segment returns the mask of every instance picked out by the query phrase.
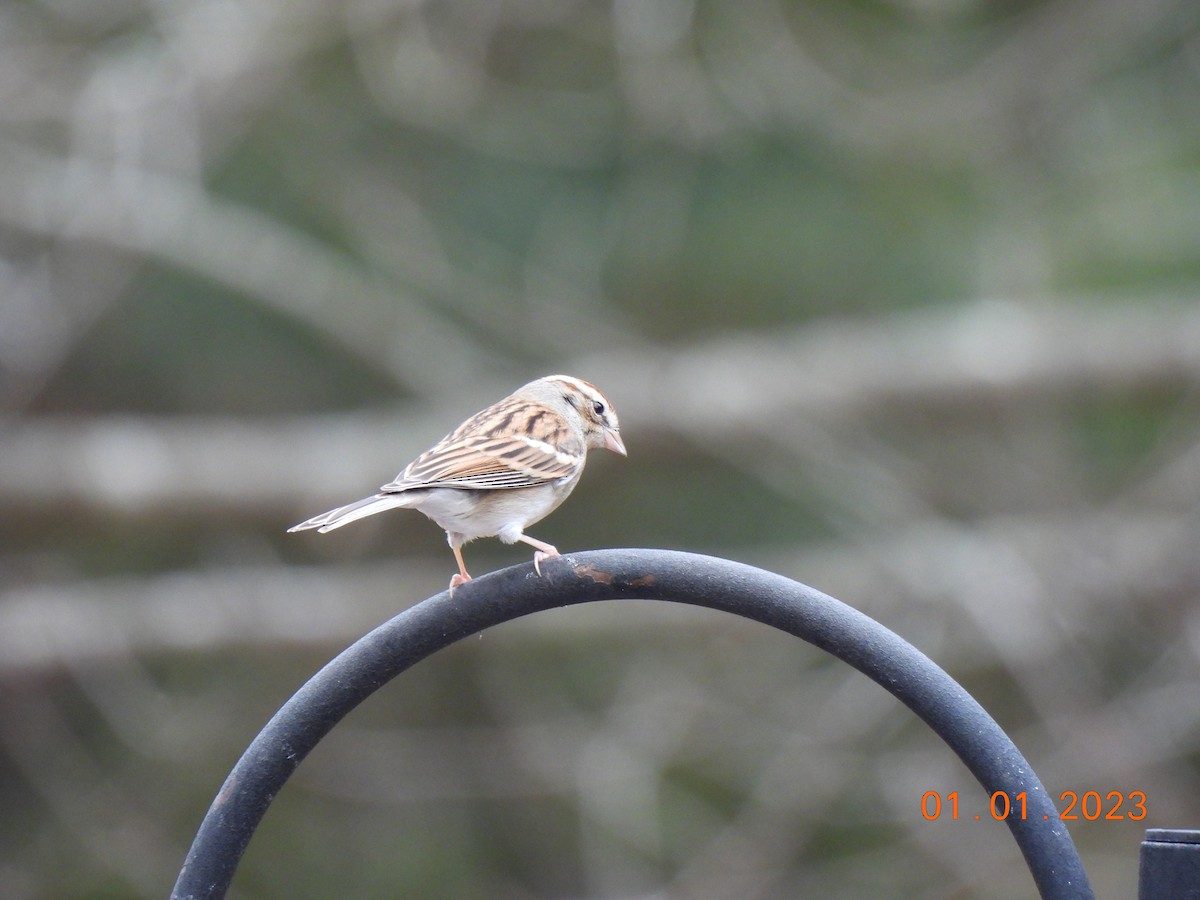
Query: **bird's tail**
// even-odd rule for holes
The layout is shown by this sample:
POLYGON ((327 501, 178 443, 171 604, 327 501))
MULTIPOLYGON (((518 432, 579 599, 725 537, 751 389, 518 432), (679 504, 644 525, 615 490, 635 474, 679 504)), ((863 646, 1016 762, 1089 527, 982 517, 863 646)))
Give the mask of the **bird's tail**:
POLYGON ((311 518, 288 529, 288 533, 305 530, 316 529, 322 533, 335 529, 360 519, 389 509, 407 507, 412 505, 413 498, 402 493, 380 493, 331 510, 311 518))

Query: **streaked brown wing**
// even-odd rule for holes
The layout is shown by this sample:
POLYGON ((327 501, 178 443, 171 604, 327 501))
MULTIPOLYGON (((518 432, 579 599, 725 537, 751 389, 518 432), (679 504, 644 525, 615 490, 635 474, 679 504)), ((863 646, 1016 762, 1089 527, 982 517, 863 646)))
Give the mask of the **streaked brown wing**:
POLYGON ((459 487, 473 489, 511 489, 548 483, 571 475, 577 470, 585 450, 583 443, 572 436, 556 445, 525 435, 504 435, 482 438, 458 437, 456 432, 412 462, 397 479, 381 488, 385 492, 394 492, 429 486, 459 487))

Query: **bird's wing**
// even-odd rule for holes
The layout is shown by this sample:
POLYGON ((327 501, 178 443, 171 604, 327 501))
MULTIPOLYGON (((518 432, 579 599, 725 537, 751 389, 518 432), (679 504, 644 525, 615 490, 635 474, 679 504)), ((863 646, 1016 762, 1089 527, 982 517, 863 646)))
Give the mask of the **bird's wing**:
POLYGON ((380 489, 384 492, 397 492, 432 486, 490 490, 519 488, 549 483, 575 474, 583 463, 586 448, 581 438, 573 434, 557 415, 548 410, 525 416, 519 422, 520 430, 499 431, 498 426, 518 424, 504 404, 497 404, 467 422, 412 462, 395 480, 380 489))

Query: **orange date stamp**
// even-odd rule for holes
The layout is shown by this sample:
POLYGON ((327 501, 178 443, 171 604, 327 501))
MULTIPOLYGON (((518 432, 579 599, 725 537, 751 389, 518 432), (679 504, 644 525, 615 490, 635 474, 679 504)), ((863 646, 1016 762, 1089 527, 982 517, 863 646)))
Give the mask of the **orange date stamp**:
MULTIPOLYGON (((1067 789, 1059 795, 1060 807, 1058 814, 1059 821, 1142 821, 1148 816, 1146 793, 1139 790, 1125 792, 1114 790, 1103 793, 1094 790, 1081 793, 1067 789)), ((984 810, 973 815, 964 810, 960 816, 959 791, 954 791, 942 796, 939 792, 930 790, 922 795, 920 805, 922 817, 927 821, 970 819, 1004 821, 1011 817, 1023 820, 1029 818, 1026 792, 1020 792, 1010 796, 1006 791, 997 791, 991 794, 984 810)), ((1052 817, 1047 814, 1040 817, 1048 820, 1052 817)))

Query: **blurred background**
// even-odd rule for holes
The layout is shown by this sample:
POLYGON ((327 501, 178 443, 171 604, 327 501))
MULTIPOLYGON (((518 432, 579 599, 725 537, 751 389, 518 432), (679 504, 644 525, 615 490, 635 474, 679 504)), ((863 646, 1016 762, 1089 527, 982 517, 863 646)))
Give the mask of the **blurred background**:
MULTIPOLYGON (((454 566, 441 531, 415 512, 383 515, 328 535, 284 533, 296 521, 369 493, 467 415, 536 376, 562 371, 598 382, 620 410, 629 459, 596 453, 578 491, 532 533, 565 551, 613 546, 678 548, 736 558, 810 583, 884 622, 955 675, 1011 734, 1051 792, 1145 793, 1148 817, 1071 823, 1098 897, 1133 897, 1144 828, 1200 826, 1200 303, 1200 7, 1184 0, 862 0, 858 2, 491 0, 26 0, 0 4, 0 892, 7 898, 166 897, 209 801, 249 740, 311 673, 363 632, 445 586, 454 566)), ((505 625, 437 654, 382 690, 323 741, 271 808, 235 880, 232 897, 683 898, 1005 898, 1035 893, 1015 845, 966 770, 912 714, 866 678, 787 635, 709 611, 632 601, 561 610, 505 625), (924 792, 960 792, 960 820, 922 818, 924 792)), ((488 540, 466 548, 472 573, 529 561, 529 550, 488 540)))

